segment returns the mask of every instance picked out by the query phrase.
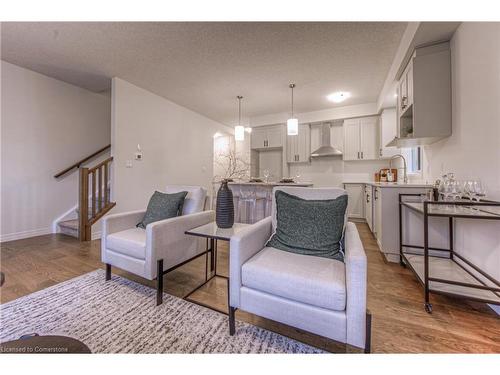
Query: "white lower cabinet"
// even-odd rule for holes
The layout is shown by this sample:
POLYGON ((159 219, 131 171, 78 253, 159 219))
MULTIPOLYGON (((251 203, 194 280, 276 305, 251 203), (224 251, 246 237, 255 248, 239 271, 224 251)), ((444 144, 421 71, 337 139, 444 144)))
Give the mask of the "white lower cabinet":
POLYGON ((368 225, 371 231, 373 232, 373 209, 372 190, 372 186, 370 185, 364 185, 364 192, 365 214, 365 218, 368 225))
POLYGON ((382 189, 378 187, 374 187, 373 192, 373 233, 375 237, 376 237, 380 247, 383 232, 382 231, 382 195, 381 191, 382 189))
POLYGON ((348 218, 363 219, 365 216, 364 210, 365 206, 364 184, 354 184, 346 183, 343 188, 347 191, 348 197, 348 206, 347 208, 348 218))

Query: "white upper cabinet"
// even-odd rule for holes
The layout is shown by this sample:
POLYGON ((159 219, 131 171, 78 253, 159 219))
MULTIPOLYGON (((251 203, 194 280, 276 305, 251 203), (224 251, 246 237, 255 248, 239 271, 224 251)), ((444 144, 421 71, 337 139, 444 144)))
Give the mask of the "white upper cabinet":
POLYGON ((298 133, 297 135, 287 135, 287 163, 301 163, 310 161, 310 149, 311 145, 310 134, 310 128, 309 124, 299 124, 298 133))
POLYGON ((251 148, 254 149, 265 148, 267 137, 267 130, 263 127, 254 127, 253 129, 252 127, 251 138, 251 148))
POLYGON ((275 126, 267 127, 267 146, 265 147, 273 147, 275 148, 284 146, 283 145, 283 126, 279 125, 275 126))
POLYGON ((402 73, 398 83, 397 127, 400 147, 412 147, 417 145, 430 144, 452 134, 451 113, 451 58, 449 42, 445 42, 417 48, 402 73))
POLYGON ((378 159, 378 151, 379 147, 378 143, 378 117, 370 117, 366 118, 360 118, 360 153, 361 159, 368 160, 378 159))
POLYGON ((369 160, 378 159, 379 151, 379 142, 378 117, 375 116, 369 117, 345 120, 343 125, 344 129, 344 145, 343 160, 369 160))
POLYGON ((384 109, 380 117, 379 132, 380 145, 379 150, 379 158, 389 158, 395 155, 400 153, 400 149, 396 147, 386 147, 386 145, 394 139, 397 135, 397 112, 395 108, 391 108, 387 109, 384 109))
POLYGON ((283 125, 274 125, 270 126, 256 127, 252 128, 251 139, 251 149, 279 148, 283 146, 283 125))

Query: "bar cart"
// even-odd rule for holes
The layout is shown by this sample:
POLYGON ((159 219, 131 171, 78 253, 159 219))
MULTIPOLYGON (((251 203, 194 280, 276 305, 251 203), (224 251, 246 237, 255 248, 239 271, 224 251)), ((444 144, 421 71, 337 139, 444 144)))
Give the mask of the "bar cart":
POLYGON ((407 197, 420 197, 420 194, 399 194, 399 242, 400 262, 401 266, 409 267, 423 287, 425 296, 425 309, 428 313, 432 313, 432 305, 429 298, 430 293, 452 296, 488 303, 500 305, 500 282, 461 255, 454 251, 454 221, 460 218, 465 219, 500 220, 500 202, 481 200, 477 202, 472 202, 468 200, 451 201, 431 201, 425 200, 420 202, 406 201, 407 197), (423 215, 424 237, 424 245, 420 246, 403 243, 402 209, 408 209, 423 215), (449 248, 430 247, 429 242, 429 217, 441 217, 448 218, 449 248))

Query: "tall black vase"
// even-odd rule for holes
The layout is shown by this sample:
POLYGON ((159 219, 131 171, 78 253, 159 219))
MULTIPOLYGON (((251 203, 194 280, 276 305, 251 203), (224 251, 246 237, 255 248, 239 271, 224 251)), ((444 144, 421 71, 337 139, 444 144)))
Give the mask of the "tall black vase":
POLYGON ((228 185, 228 180, 223 180, 217 194, 216 211, 216 223, 219 228, 231 228, 234 223, 234 208, 233 195, 228 185))

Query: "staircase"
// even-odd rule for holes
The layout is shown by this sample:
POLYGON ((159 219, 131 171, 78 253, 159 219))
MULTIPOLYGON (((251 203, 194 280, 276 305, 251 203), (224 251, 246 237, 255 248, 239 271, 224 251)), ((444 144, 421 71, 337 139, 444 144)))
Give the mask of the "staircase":
POLYGON ((58 228, 61 233, 78 238, 82 241, 87 241, 91 240, 91 227, 95 223, 114 207, 116 203, 111 201, 110 196, 110 169, 113 161, 113 157, 108 158, 91 168, 82 167, 82 164, 102 152, 108 149, 110 145, 83 159, 53 177, 58 178, 67 173, 75 168, 79 168, 79 182, 78 205, 70 215, 57 223, 58 228))

